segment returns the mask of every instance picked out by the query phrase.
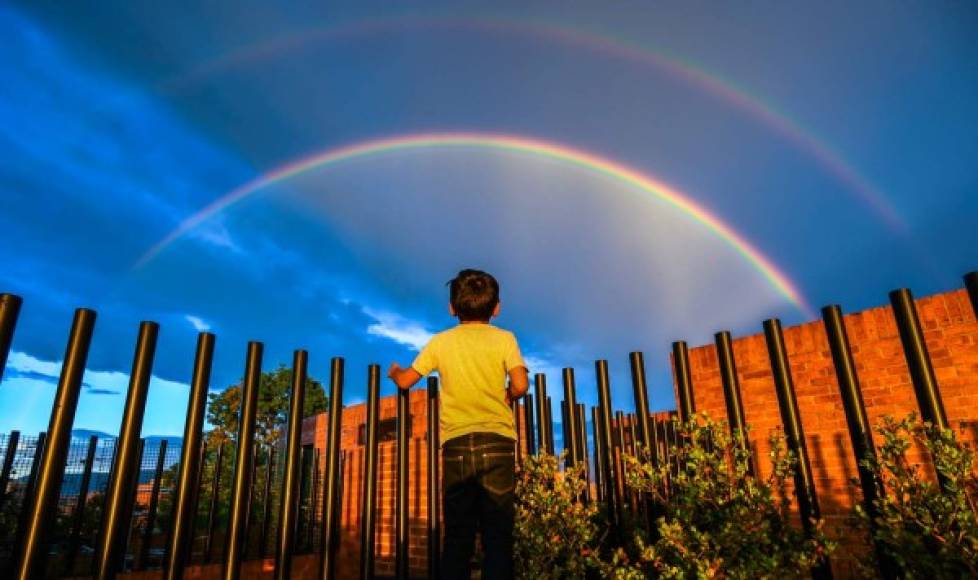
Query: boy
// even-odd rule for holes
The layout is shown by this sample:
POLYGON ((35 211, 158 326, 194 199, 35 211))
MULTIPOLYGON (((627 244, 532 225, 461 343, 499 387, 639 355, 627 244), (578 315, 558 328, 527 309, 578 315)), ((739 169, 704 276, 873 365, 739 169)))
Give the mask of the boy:
POLYGON ((490 274, 466 268, 450 281, 450 314, 460 320, 458 325, 434 336, 422 350, 409 368, 403 369, 395 362, 387 374, 400 389, 408 389, 435 369, 441 377, 440 416, 443 464, 445 538, 442 562, 442 577, 453 580, 470 578, 469 563, 473 555, 476 530, 480 529, 484 553, 482 578, 490 580, 513 578, 514 456, 515 428, 510 402, 528 391, 528 372, 513 334, 488 323, 500 312, 498 283, 490 274))

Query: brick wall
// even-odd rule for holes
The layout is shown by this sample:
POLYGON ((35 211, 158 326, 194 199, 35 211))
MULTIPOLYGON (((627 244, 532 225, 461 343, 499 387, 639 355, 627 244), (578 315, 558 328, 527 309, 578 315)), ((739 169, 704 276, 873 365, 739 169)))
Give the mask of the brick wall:
MULTIPOLYGON (((826 335, 820 321, 784 329, 785 341, 819 500, 829 535, 842 544, 832 564, 838 576, 852 576, 852 558, 862 550, 849 532, 853 505, 860 499, 859 489, 850 483, 857 474, 826 335)), ((917 299, 917 307, 949 420, 962 439, 973 445, 978 437, 978 323, 963 290, 917 299)), ((917 408, 895 321, 889 307, 880 307, 844 316, 869 419, 874 423, 886 414, 901 417, 917 408)), ((733 345, 746 419, 752 430, 752 443, 760 476, 770 475, 768 435, 782 425, 764 335, 760 333, 734 340, 733 345)), ((358 437, 366 418, 366 404, 345 407, 342 422, 342 484, 340 577, 358 575, 360 541, 359 522, 363 483, 364 449, 358 437)), ((410 567, 412 575, 423 576, 427 568, 427 499, 426 392, 422 387, 410 393, 411 428, 410 433, 409 485, 410 567)), ((379 575, 393 575, 394 562, 394 507, 396 484, 396 442, 386 441, 379 444, 376 557, 379 575)), ((708 345, 690 349, 690 360, 696 409, 717 418, 726 418, 716 347, 708 345)), ((302 444, 324 449, 328 419, 324 413, 304 420, 302 444)), ((391 396, 380 400, 380 422, 396 417, 396 397, 391 396)), ((520 434, 525 433, 523 408, 518 413, 520 434)), ((657 421, 667 421, 669 412, 655 413, 657 421)), ((925 465, 928 459, 918 451, 917 460, 925 465)), ((589 451, 593 454, 593 441, 589 441, 589 451)))
MULTIPOLYGON (((342 491, 340 534, 341 540, 338 575, 342 577, 354 577, 359 574, 360 532, 359 522, 363 490, 364 447, 360 439, 360 432, 366 421, 366 403, 344 407, 340 445, 342 465, 341 473, 342 491)), ((409 568, 412 576, 425 576, 427 568, 428 487, 427 482, 427 393, 423 388, 411 391, 409 398, 411 421, 409 436, 409 568)), ((382 576, 394 574, 395 542, 396 441, 382 441, 379 445, 375 552, 377 574, 382 576)), ((328 413, 304 419, 302 445, 313 445, 319 453, 324 453, 328 424, 328 413)), ((396 397, 391 396, 380 399, 379 416, 381 423, 396 418, 396 397)))
MULTIPOLYGON (((366 423, 366 403, 344 407, 340 446, 342 466, 341 541, 338 573, 340 577, 353 577, 359 574, 360 534, 359 524, 363 489, 364 449, 359 433, 366 423)), ((427 569, 428 514, 427 391, 422 388, 412 390, 409 396, 411 420, 409 435, 409 568, 412 576, 425 576, 427 569)), ((396 440, 380 442, 378 458, 378 488, 376 520, 376 571, 378 575, 394 575, 395 558, 396 440)), ((324 454, 328 425, 328 414, 324 413, 303 420, 302 446, 312 445, 320 454, 324 454)), ((381 423, 396 418, 396 396, 389 396, 380 399, 379 418, 381 423)), ((525 433, 524 411, 521 404, 518 413, 518 433, 525 433)), ((521 436, 521 455, 526 453, 526 438, 521 436)), ((326 468, 321 461, 321 470, 326 468)))
MULTIPOLYGON (((827 338, 822 322, 813 322, 785 329, 785 341, 820 505, 830 537, 841 541, 840 551, 832 563, 838 575, 852 575, 852 558, 861 551, 848 529, 853 506, 862 496, 850 481, 858 476, 827 338)), ((978 432, 978 324, 964 289, 917 299, 917 308, 949 421, 962 440, 974 446, 978 432)), ((874 424, 885 415, 902 417, 918 408, 892 309, 886 306, 848 315, 844 318, 869 420, 874 424)), ((733 345, 746 419, 752 430, 751 441, 761 476, 770 474, 768 434, 782 426, 763 332, 734 340, 733 345)), ((710 345, 690 349, 690 361, 696 410, 725 420, 726 414, 716 348, 710 345)), ((916 450, 916 461, 929 466, 926 456, 916 450)), ((923 471, 933 478, 932 467, 923 471)))

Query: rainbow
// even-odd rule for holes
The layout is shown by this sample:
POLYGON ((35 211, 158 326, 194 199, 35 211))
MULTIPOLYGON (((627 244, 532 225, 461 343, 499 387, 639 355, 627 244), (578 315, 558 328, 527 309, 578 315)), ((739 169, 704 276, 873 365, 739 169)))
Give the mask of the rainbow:
POLYGON ((164 80, 157 88, 163 93, 178 92, 216 73, 303 48, 314 42, 350 40, 367 36, 380 36, 399 30, 414 28, 442 30, 469 30, 501 35, 522 35, 606 55, 622 61, 629 61, 656 69, 722 102, 754 119, 807 155, 869 208, 893 231, 907 235, 907 223, 882 191, 823 140, 766 102, 699 64, 658 49, 646 47, 627 40, 547 23, 532 23, 489 18, 467 19, 443 18, 400 18, 371 20, 350 23, 339 27, 315 28, 255 45, 250 45, 201 63, 184 74, 164 80))
POLYGON ((172 243, 210 218, 263 189, 309 171, 356 159, 400 151, 433 148, 483 148, 520 153, 558 161, 609 178, 656 197, 710 230, 751 264, 777 292, 810 317, 814 317, 813 311, 792 281, 744 237, 682 193, 655 178, 596 154, 553 142, 513 135, 482 133, 427 133, 395 136, 355 143, 323 151, 280 166, 245 183, 214 201, 185 220, 141 256, 134 268, 143 267, 172 243))

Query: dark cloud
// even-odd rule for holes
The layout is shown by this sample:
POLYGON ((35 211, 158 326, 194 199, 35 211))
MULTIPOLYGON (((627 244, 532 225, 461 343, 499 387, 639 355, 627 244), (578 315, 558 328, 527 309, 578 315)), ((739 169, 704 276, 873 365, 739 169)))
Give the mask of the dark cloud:
POLYGON ((85 385, 87 394, 96 395, 117 395, 121 394, 119 391, 108 389, 97 388, 85 385))

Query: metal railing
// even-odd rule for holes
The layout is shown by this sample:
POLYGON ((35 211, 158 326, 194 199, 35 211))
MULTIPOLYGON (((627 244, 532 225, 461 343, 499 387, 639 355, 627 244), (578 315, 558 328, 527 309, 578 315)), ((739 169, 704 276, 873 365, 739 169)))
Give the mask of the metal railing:
MULTIPOLYGON (((215 338, 206 332, 199 335, 183 438, 140 440, 158 327, 150 321, 140 325, 120 432, 107 437, 74 435, 71 430, 95 321, 95 312, 80 308, 75 314, 48 429, 42 434, 0 433, 0 567, 3 577, 76 576, 111 578, 124 571, 162 568, 166 579, 180 578, 188 565, 220 562, 224 579, 238 579, 244 560, 274 558, 276 578, 289 578, 293 555, 304 552, 317 555, 319 579, 336 579, 344 493, 344 475, 355 467, 341 462, 344 368, 342 358, 332 358, 326 442, 318 448, 300 446, 308 353, 295 351, 289 417, 281 442, 269 444, 254 440, 263 344, 248 343, 238 433, 230 438, 202 430, 215 338)), ((636 414, 625 414, 614 407, 607 360, 594 362, 598 405, 590 409, 592 432, 589 445, 586 405, 576 402, 580 394, 573 369, 563 369, 562 429, 567 468, 583 462, 593 485, 581 500, 605 502, 613 533, 619 534, 626 510, 653 517, 655 506, 625 484, 623 458, 647 447, 651 462, 670 464, 670 446, 683 443, 671 423, 650 413, 643 354, 635 351, 628 356, 636 414)), ((876 453, 840 308, 829 305, 822 314, 867 512, 874 513, 873 500, 883 492, 862 464, 876 453)), ((815 533, 809 523, 821 514, 780 321, 770 319, 763 324, 779 411, 789 448, 800 461, 793 487, 806 532, 815 533)), ((908 290, 896 290, 889 295, 920 412, 924 419, 946 428, 947 419, 914 302, 908 290)), ((374 577, 377 539, 380 367, 369 365, 360 513, 360 578, 374 577)), ((410 407, 407 391, 397 396, 394 576, 408 578, 410 535, 408 494, 410 407)), ((525 454, 555 453, 552 406, 545 374, 534 375, 534 394, 513 405, 520 462, 525 454)), ((437 379, 427 382, 427 574, 437 575, 440 542, 437 379)), ((735 357, 729 332, 715 334, 727 418, 738 445, 749 448, 735 357)), ((672 349, 679 420, 687 420, 696 410, 687 344, 678 340, 672 349)), ((0 294, 0 379, 10 349, 21 304, 19 297, 0 294)), ((978 309, 978 271, 964 277, 972 307, 978 309)), ((817 577, 831 575, 827 563, 816 571, 817 577)), ((889 575, 889 564, 881 558, 882 573, 889 575)))

